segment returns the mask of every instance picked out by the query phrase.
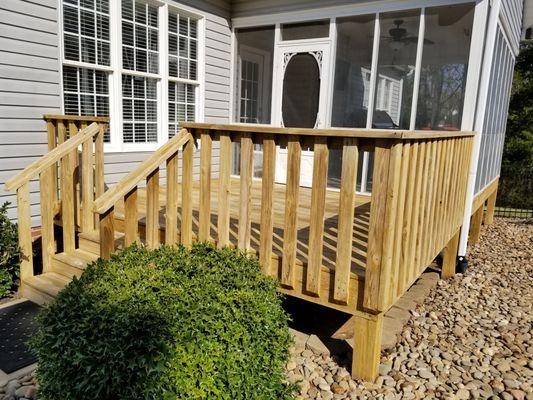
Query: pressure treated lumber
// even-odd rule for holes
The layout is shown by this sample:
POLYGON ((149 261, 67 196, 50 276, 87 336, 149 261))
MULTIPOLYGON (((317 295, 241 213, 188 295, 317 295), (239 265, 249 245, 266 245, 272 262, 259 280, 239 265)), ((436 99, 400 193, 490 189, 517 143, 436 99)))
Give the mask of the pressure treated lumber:
POLYGON ((20 254, 20 278, 22 282, 33 275, 33 256, 31 234, 31 221, 30 212, 29 189, 29 184, 25 183, 17 189, 17 195, 18 231, 20 254))
POLYGON ((166 183, 166 206, 165 219, 166 217, 165 242, 168 245, 175 245, 178 241, 178 195, 179 191, 178 180, 179 173, 178 168, 178 152, 175 152, 166 162, 166 170, 167 176, 166 183))
POLYGON ((357 174, 358 158, 358 143, 357 139, 350 139, 344 139, 343 145, 341 177, 341 184, 339 198, 338 234, 337 253, 335 272, 334 300, 344 303, 348 303, 349 288, 350 280, 353 233, 353 219, 355 204, 355 190, 357 174))
POLYGON ((250 195, 253 175, 253 144, 251 135, 247 133, 242 133, 240 145, 241 152, 240 157, 240 206, 238 230, 238 247, 244 250, 248 250, 250 247, 251 221, 250 219, 251 199, 250 195))
POLYGON ((200 136, 201 140, 200 159, 200 205, 199 228, 199 241, 210 241, 211 208, 211 182, 212 160, 212 139, 208 131, 201 131, 200 136))
POLYGON ((218 246, 223 247, 229 245, 230 219, 230 181, 232 157, 232 146, 230 134, 224 132, 220 134, 220 150, 219 173, 219 180, 218 201, 219 207, 217 224, 218 236, 218 246))
POLYGON ((450 278, 454 276, 456 271, 456 264, 458 247, 460 236, 460 230, 458 230, 449 241, 444 250, 444 254, 442 264, 442 279, 446 279, 450 278))
POLYGON ((324 226, 325 204, 328 164, 328 147, 326 138, 316 137, 314 145, 313 178, 312 183, 311 212, 311 220, 309 238, 309 250, 306 285, 306 290, 314 295, 319 296, 320 292, 320 274, 322 263, 324 226))
POLYGON ((370 314, 356 313, 354 317, 355 318, 354 343, 354 348, 352 366, 352 376, 357 379, 368 381, 374 381, 378 374, 378 370, 380 358, 382 333, 383 329, 383 314, 374 315, 370 314))
POLYGON ((271 263, 273 227, 274 220, 273 211, 273 202, 275 175, 276 144, 273 136, 265 136, 262 143, 263 147, 262 181, 261 204, 260 239, 260 248, 259 252, 260 262, 264 272, 270 275, 271 269, 271 263))
POLYGON ((287 147, 287 171, 286 182, 284 234, 283 249, 281 284, 290 287, 294 287, 295 281, 295 270, 297 243, 297 231, 298 209, 300 182, 301 146, 297 136, 289 139, 287 147))

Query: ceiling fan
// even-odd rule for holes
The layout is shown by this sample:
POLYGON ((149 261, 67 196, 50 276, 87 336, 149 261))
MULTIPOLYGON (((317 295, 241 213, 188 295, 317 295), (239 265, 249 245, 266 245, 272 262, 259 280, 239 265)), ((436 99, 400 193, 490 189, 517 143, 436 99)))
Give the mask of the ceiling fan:
MULTIPOLYGON (((396 27, 389 29, 389 36, 382 36, 382 38, 390 41, 392 47, 396 50, 398 50, 400 46, 398 45, 402 45, 416 44, 418 41, 418 36, 410 36, 405 28, 400 27, 405 22, 401 18, 393 21, 394 26, 396 27)), ((424 39, 424 44, 432 45, 434 42, 428 39, 424 39)))

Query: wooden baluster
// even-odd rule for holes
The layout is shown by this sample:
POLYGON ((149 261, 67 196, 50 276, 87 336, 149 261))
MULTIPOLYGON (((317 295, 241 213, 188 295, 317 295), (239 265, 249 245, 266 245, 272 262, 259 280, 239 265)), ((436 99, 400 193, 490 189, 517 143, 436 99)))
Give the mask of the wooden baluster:
POLYGON ((370 217, 369 225, 368 244, 364 296, 364 307, 372 310, 383 311, 390 305, 389 290, 394 240, 394 223, 396 218, 401 162, 401 154, 402 148, 401 143, 396 141, 392 142, 384 139, 378 139, 376 142, 370 217))
POLYGON ((418 216, 418 223, 416 244, 415 263, 415 267, 412 278, 416 275, 423 262, 422 257, 422 248, 425 240, 424 231, 424 226, 426 222, 426 201, 428 190, 428 180, 430 164, 432 155, 431 154, 431 141, 424 142, 424 161, 422 171, 422 178, 418 216))
POLYGON ((472 138, 457 138, 460 157, 459 158, 458 166, 457 189, 457 193, 454 199, 454 208, 457 212, 456 219, 456 225, 461 226, 463 221, 464 213, 465 200, 470 163, 472 138))
MULTIPOLYGON (((103 194, 105 190, 104 169, 104 133, 107 125, 103 123, 99 123, 99 133, 95 136, 94 151, 94 182, 95 198, 99 197, 103 194)), ((95 225, 99 227, 99 216, 95 215, 95 225)))
MULTIPOLYGON (((434 232, 434 228, 436 224, 437 210, 437 206, 439 199, 440 176, 442 157, 442 140, 438 139, 434 141, 435 145, 436 156, 433 177, 434 175, 433 193, 430 208, 430 216, 425 244, 426 258, 426 264, 430 264, 433 260, 435 255, 433 252, 433 243, 435 239, 434 232)), ((437 222, 441 224, 441 221, 437 222)))
POLYGON ((64 252, 68 254, 74 251, 75 247, 75 207, 74 203, 75 197, 74 174, 72 159, 72 153, 60 159, 60 178, 61 200, 61 216, 63 236, 63 242, 64 252))
POLYGON ((100 130, 95 139, 95 189, 96 197, 101 196, 105 192, 104 169, 104 135, 106 128, 106 124, 100 122, 99 126, 100 130))
POLYGON ((100 251, 100 257, 104 259, 109 259, 111 255, 115 252, 114 233, 114 207, 111 207, 108 211, 103 214, 99 215, 100 251))
POLYGON ((58 145, 64 143, 67 139, 67 135, 66 128, 65 124, 63 120, 59 120, 58 122, 57 120, 57 143, 58 145))
POLYGON ((183 245, 188 247, 191 246, 193 234, 192 227, 192 197, 193 183, 192 185, 193 177, 193 148, 194 144, 192 140, 190 140, 183 146, 182 173, 182 193, 181 216, 181 240, 183 245))
POLYGON ((136 186, 124 197, 125 209, 124 229, 125 231, 125 245, 126 247, 139 242, 138 215, 138 205, 137 201, 138 197, 138 187, 136 186))
POLYGON ((33 275, 33 258, 32 249, 31 226, 30 204, 29 195, 29 183, 26 182, 17 189, 17 203, 18 225, 18 233, 20 253, 20 279, 23 285, 24 281, 33 275))
POLYGON ((417 210, 418 205, 421 175, 420 167, 419 142, 415 140, 410 147, 409 171, 406 190, 406 207, 402 227, 402 248, 400 261, 401 269, 398 277, 399 283, 397 295, 402 295, 409 286, 410 272, 413 266, 414 258, 414 246, 416 241, 417 215, 414 215, 417 210))
POLYGON ((218 219, 217 223, 218 241, 218 247, 222 248, 223 247, 229 245, 230 210, 230 205, 231 185, 230 180, 232 156, 232 148, 231 137, 229 133, 220 133, 220 149, 219 182, 218 205, 218 219))
POLYGON ((281 277, 281 284, 291 288, 295 288, 295 271, 297 244, 298 214, 299 192, 300 180, 301 146, 298 136, 292 136, 288 138, 287 155, 287 168, 286 187, 285 210, 283 244, 282 272, 281 277))
POLYGON ((158 248, 160 243, 159 239, 159 168, 157 168, 149 174, 146 181, 147 191, 146 229, 146 239, 147 247, 151 249, 158 248))
POLYGON ((40 179, 40 193, 41 215, 41 234, 42 248, 43 272, 48 272, 51 270, 52 258, 55 253, 54 230, 54 220, 52 198, 53 200, 53 189, 52 180, 53 176, 52 167, 41 172, 39 179, 40 179))
POLYGON ((240 171, 240 202, 239 213, 238 236, 238 248, 245 250, 250 250, 251 222, 251 192, 253 172, 253 144, 251 135, 247 133, 243 133, 241 137, 241 148, 240 171))
MULTIPOLYGON (((51 120, 47 120, 47 125, 48 147, 48 151, 50 151, 57 147, 57 134, 58 134, 56 121, 51 120)), ((58 178, 57 163, 55 163, 52 172, 52 204, 56 205, 58 201, 58 178)))
POLYGON ((447 215, 449 219, 449 225, 447 235, 449 237, 454 233, 453 231, 456 226, 457 220, 456 215, 456 211, 453 206, 455 197, 457 196, 457 187, 459 179, 459 174, 458 170, 461 156, 459 142, 455 139, 453 139, 452 148, 452 164, 450 170, 450 188, 446 204, 447 215))
POLYGON ((447 196, 448 196, 451 162, 453 156, 452 139, 446 139, 444 145, 443 153, 444 163, 442 167, 443 171, 443 176, 441 194, 436 226, 438 226, 435 245, 434 246, 438 252, 446 243, 448 239, 448 232, 450 221, 446 212, 447 196))
POLYGON ((437 219, 437 237, 434 245, 437 250, 440 250, 447 240, 448 236, 447 232, 449 228, 450 221, 447 217, 446 207, 449 188, 449 182, 452 159, 453 156, 452 139, 446 139, 444 145, 443 153, 444 163, 442 167, 443 171, 442 189, 437 219))
POLYGON ((82 232, 89 232, 94 230, 94 219, 93 210, 94 198, 93 163, 94 165, 93 156, 93 141, 91 139, 85 141, 82 145, 82 199, 83 203, 82 208, 82 213, 81 224, 82 232))
POLYGON ((334 296, 334 300, 347 304, 349 299, 349 288, 352 258, 352 250, 355 203, 355 191, 357 174, 358 158, 358 139, 346 138, 343 141, 341 180, 339 199, 337 250, 337 255, 335 271, 334 296))
MULTIPOLYGON (((80 174, 81 172, 79 166, 80 162, 77 148, 72 151, 70 158, 71 166, 73 173, 74 201, 74 208, 75 222, 76 226, 81 226, 82 222, 81 199, 83 190, 80 186, 80 174)), ((75 136, 79 133, 79 129, 84 129, 88 126, 86 122, 73 122, 69 121, 69 139, 75 136)))
POLYGON ((312 184, 310 219, 308 262, 306 284, 306 290, 316 296, 320 296, 321 270, 322 266, 323 244, 325 209, 328 163, 328 149, 327 138, 323 137, 316 137, 314 145, 313 175, 312 184))
POLYGON ((198 239, 201 241, 210 241, 211 209, 211 178, 212 156, 212 139, 209 132, 202 130, 200 134, 201 145, 200 154, 200 190, 199 199, 200 203, 199 218, 199 230, 198 239))
POLYGON ((403 234, 403 223, 406 212, 405 208, 407 199, 407 180, 409 173, 410 156, 411 154, 410 149, 411 145, 408 141, 402 144, 402 149, 400 171, 398 198, 396 214, 396 219, 394 223, 394 238, 393 256, 391 270, 391 280, 389 288, 389 295, 392 302, 396 300, 403 276, 403 270, 404 266, 401 263, 402 244, 403 234))
POLYGON ((437 140, 433 140, 431 143, 431 160, 428 175, 428 190, 426 198, 425 213, 425 221, 423 229, 423 235, 424 239, 421 244, 421 262, 420 269, 416 272, 419 273, 429 264, 428 257, 429 252, 428 249, 428 244, 430 232, 431 221, 433 217, 432 212, 433 201, 435 197, 434 189, 435 187, 435 167, 437 159, 437 140))
POLYGON ((263 139, 262 188, 261 201, 260 239, 260 247, 259 254, 261 267, 266 274, 271 274, 272 245, 273 241, 273 197, 274 191, 275 169, 276 147, 274 135, 265 135, 263 139))
POLYGON ((462 224, 462 219, 465 202, 466 190, 467 183, 469 171, 470 151, 468 144, 468 138, 461 138, 457 140, 460 142, 460 151, 461 157, 460 162, 458 182, 458 194, 455 200, 455 208, 458 212, 457 219, 457 224, 460 225, 462 224))
POLYGON ((167 179, 166 192, 166 205, 165 226, 166 224, 165 233, 165 241, 167 245, 173 245, 178 243, 178 219, 177 215, 178 211, 178 193, 179 189, 178 180, 178 152, 176 152, 166 162, 167 179))

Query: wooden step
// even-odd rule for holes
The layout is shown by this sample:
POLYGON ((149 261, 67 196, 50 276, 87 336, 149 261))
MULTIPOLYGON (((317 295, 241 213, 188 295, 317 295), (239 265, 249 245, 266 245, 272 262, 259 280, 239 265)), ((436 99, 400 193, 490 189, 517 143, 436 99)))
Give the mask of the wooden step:
POLYGON ((53 300, 56 295, 72 280, 64 276, 54 272, 48 272, 43 274, 30 277, 25 279, 21 287, 21 292, 22 296, 38 304, 45 304, 53 300))
POLYGON ((68 278, 75 276, 80 277, 88 264, 96 260, 98 257, 97 255, 77 248, 74 252, 68 254, 64 252, 56 254, 53 258, 52 263, 52 271, 67 277, 68 278))
MULTIPOLYGON (((100 252, 100 238, 99 231, 96 230, 91 232, 81 233, 79 235, 79 249, 83 251, 94 255, 99 256, 100 252)), ((119 232, 115 231, 115 249, 124 249, 124 233, 119 232)))

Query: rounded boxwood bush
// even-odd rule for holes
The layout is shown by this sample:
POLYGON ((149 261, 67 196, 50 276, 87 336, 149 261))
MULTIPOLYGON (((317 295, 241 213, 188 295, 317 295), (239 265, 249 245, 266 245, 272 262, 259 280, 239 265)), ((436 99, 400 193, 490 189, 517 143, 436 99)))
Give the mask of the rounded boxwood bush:
POLYGON ((99 260, 88 267, 80 279, 74 279, 39 316, 39 330, 31 344, 39 359, 37 374, 40 387, 39 399, 101 399, 288 399, 293 397, 293 388, 285 383, 284 367, 288 360, 291 341, 287 323, 289 318, 282 308, 276 281, 262 274, 257 260, 233 249, 217 249, 209 244, 196 244, 189 250, 182 247, 163 247, 154 251, 135 245, 115 255, 109 261, 99 260))

